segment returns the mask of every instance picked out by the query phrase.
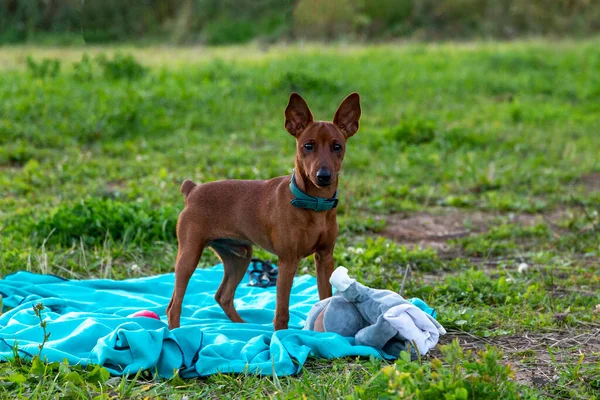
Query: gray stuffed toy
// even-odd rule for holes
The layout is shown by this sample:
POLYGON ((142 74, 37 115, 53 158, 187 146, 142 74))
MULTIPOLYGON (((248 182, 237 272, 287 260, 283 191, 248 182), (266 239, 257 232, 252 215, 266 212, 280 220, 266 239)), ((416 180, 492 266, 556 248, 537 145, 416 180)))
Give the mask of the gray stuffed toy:
POLYGON ((373 347, 397 358, 402 350, 406 350, 412 343, 411 350, 413 358, 417 356, 416 350, 423 355, 436 345, 440 336, 447 332, 435 319, 435 311, 428 307, 421 299, 412 299, 408 301, 395 292, 368 288, 348 276, 348 269, 339 266, 331 276, 330 281, 338 292, 332 297, 316 303, 309 313, 304 329, 325 332, 334 332, 346 337, 354 337, 356 345, 365 345, 373 347))

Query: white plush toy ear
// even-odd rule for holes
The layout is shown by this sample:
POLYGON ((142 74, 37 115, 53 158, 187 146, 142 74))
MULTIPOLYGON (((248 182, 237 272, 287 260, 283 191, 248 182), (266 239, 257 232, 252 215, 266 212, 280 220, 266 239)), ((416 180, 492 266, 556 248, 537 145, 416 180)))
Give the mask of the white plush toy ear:
POLYGON ((349 277, 347 268, 341 266, 336 268, 332 274, 330 278, 330 282, 338 291, 342 292, 348 289, 348 287, 357 280, 349 277))

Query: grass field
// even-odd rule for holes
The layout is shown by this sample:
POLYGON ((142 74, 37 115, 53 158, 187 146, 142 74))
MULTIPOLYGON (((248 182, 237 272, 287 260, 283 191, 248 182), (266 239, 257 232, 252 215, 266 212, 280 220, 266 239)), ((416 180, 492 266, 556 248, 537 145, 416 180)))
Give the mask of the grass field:
MULTIPOLYGON (((361 93, 363 112, 360 132, 349 141, 340 187, 339 232, 335 264, 347 266, 352 274, 369 286, 399 290, 405 265, 413 267, 403 295, 420 297, 437 308, 440 322, 449 330, 442 347, 420 361, 389 364, 371 360, 311 361, 298 377, 217 376, 192 381, 109 378, 101 368, 85 369, 20 361, 0 364, 0 397, 45 398, 53 397, 90 398, 201 397, 354 398, 392 397, 465 399, 502 398, 599 398, 600 389, 600 40, 545 42, 380 45, 371 47, 298 45, 267 48, 95 48, 81 49, 0 48, 0 276, 19 270, 58 274, 70 278, 108 277, 117 279, 172 271, 176 251, 175 222, 184 201, 178 187, 185 178, 203 182, 227 178, 264 179, 292 172, 295 140, 283 130, 283 111, 291 91, 297 91, 307 100, 317 119, 331 119, 340 100, 353 90, 361 93)), ((211 265, 218 260, 206 251, 199 267, 211 265)), ((314 273, 311 259, 302 262, 299 273, 314 273)))

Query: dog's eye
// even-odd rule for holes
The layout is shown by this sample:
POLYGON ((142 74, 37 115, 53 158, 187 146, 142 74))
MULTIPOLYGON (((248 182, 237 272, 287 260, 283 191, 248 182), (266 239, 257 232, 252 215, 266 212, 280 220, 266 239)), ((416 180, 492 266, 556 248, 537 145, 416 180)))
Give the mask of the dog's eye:
POLYGON ((311 143, 307 143, 303 145, 304 149, 308 151, 312 151, 314 149, 314 145, 311 143))
POLYGON ((333 150, 338 153, 342 151, 342 147, 341 145, 336 143, 336 144, 333 145, 333 150))

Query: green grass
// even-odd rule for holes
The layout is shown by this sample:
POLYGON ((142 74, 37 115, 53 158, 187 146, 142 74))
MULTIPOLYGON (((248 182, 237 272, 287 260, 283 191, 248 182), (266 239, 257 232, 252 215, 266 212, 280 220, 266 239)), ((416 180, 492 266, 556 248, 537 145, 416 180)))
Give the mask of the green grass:
MULTIPOLYGON (((227 178, 262 179, 291 173, 295 143, 283 128, 283 113, 290 91, 300 91, 318 119, 331 119, 338 104, 351 90, 361 93, 363 112, 360 132, 350 140, 340 190, 340 235, 335 252, 336 264, 345 266, 365 284, 398 291, 407 263, 414 271, 405 288, 404 296, 420 296, 438 309, 440 322, 452 332, 443 342, 464 334, 473 343, 495 343, 488 351, 468 353, 455 344, 414 364, 401 360, 388 366, 373 360, 311 361, 298 377, 215 376, 207 379, 154 381, 142 374, 133 379, 109 378, 102 370, 19 360, 0 364, 0 395, 7 397, 137 398, 182 396, 307 398, 344 397, 372 398, 383 393, 408 397, 418 387, 424 387, 415 398, 499 398, 545 398, 600 397, 600 365, 593 347, 570 348, 553 361, 545 346, 526 347, 515 353, 502 343, 510 338, 552 334, 581 334, 598 327, 600 314, 593 311, 600 302, 600 173, 600 42, 595 39, 578 42, 539 42, 356 46, 276 46, 266 51, 251 47, 210 49, 122 48, 59 49, 16 47, 0 50, 0 199, 0 276, 22 269, 77 278, 100 277, 120 278, 171 272, 176 254, 175 222, 184 201, 178 187, 185 178, 203 182, 227 178), (449 240, 447 252, 381 238, 391 213, 446 213, 450 208, 493 215, 480 233, 449 240), (515 383, 511 378, 537 358, 546 357, 556 381, 515 383), (534 223, 522 224, 517 217, 540 215, 534 223)), ((302 261, 300 273, 313 273, 312 259, 302 261)), ((205 252, 200 267, 217 262, 213 254, 205 252)), ((258 257, 272 257, 261 250, 258 257)))

